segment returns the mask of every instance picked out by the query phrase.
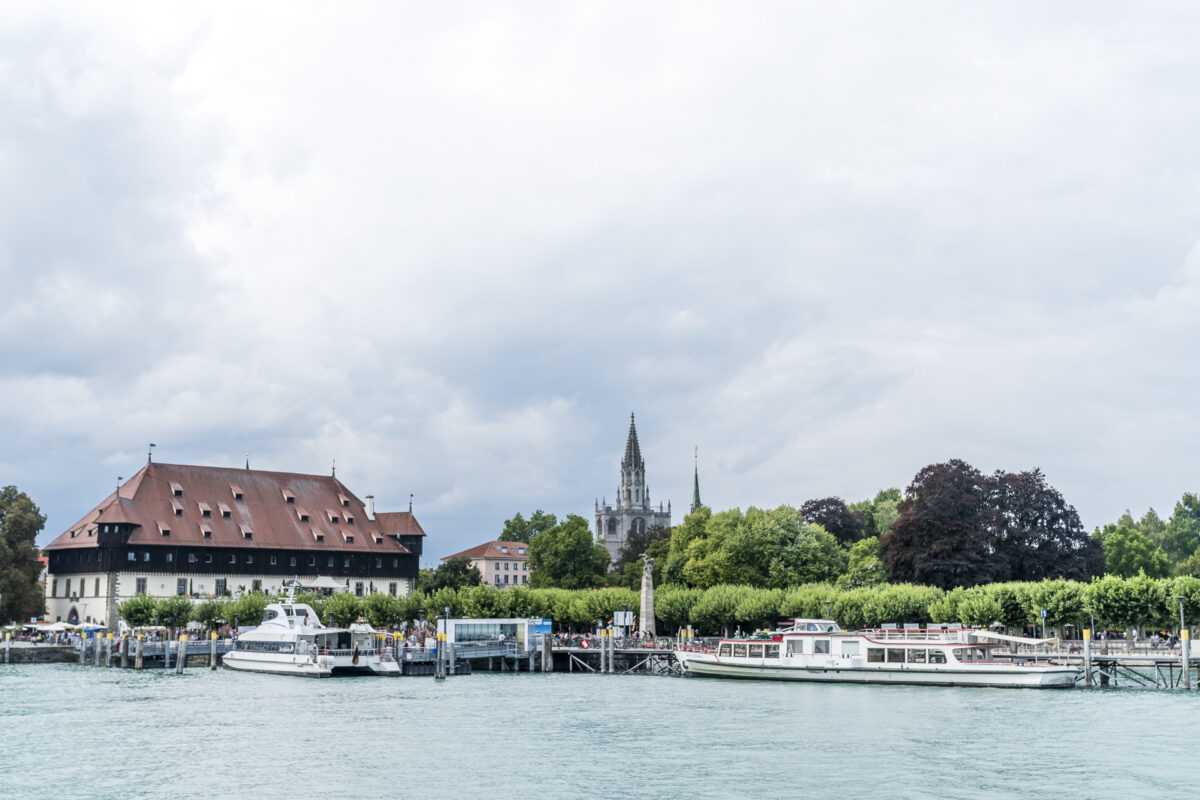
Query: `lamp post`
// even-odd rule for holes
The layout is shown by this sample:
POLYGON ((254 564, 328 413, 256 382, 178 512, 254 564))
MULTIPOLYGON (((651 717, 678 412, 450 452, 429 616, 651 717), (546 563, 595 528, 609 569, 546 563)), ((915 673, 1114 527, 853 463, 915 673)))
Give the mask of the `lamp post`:
POLYGON ((831 618, 830 616, 831 610, 832 600, 824 600, 825 610, 825 617, 827 620, 831 618))

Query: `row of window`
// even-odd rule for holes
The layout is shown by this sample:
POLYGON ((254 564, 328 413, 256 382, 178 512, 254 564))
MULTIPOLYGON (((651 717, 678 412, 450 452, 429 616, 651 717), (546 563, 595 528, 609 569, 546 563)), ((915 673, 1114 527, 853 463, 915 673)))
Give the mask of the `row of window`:
MULTIPOLYGON (((195 552, 187 552, 187 563, 201 563, 209 564, 213 563, 214 557, 213 553, 207 552, 199 554, 195 552)), ((245 553, 242 562, 247 565, 254 565, 255 553, 245 553)), ((318 559, 316 555, 308 555, 307 560, 307 566, 316 568, 318 559)), ((132 550, 127 553, 127 562, 138 562, 137 552, 132 550)), ((228 564, 238 564, 238 558, 236 553, 228 553, 228 564)), ((374 568, 383 569, 383 557, 374 557, 374 568)), ((272 552, 268 559, 270 565, 274 566, 278 564, 278 555, 272 552)), ((148 562, 152 559, 150 551, 142 551, 142 562, 148 562)), ((351 565, 351 556, 343 556, 343 567, 348 569, 351 565)), ((328 555, 326 567, 335 567, 335 556, 328 555)), ((167 563, 173 563, 174 552, 165 552, 165 559, 167 563)), ((289 556, 289 567, 297 567, 297 556, 289 556)), ((392 568, 399 568, 399 558, 395 556, 392 560, 392 568)))
POLYGON ((940 649, 876 648, 867 648, 867 661, 874 663, 893 663, 946 664, 946 656, 944 651, 940 649))
POLYGON ((499 574, 494 575, 494 584, 498 586, 510 584, 528 584, 528 575, 523 575, 519 576, 513 575, 511 582, 508 573, 502 576, 499 574), (518 576, 521 580, 517 580, 518 576), (503 582, 501 579, 503 576, 503 582))
MULTIPOLYGON (((72 578, 65 579, 64 592, 63 596, 68 598, 72 596, 72 578)), ((78 581, 78 597, 86 597, 86 588, 85 579, 81 578, 78 581)), ((94 578, 93 596, 97 597, 101 596, 100 583, 100 578, 94 578)), ((58 597, 58 579, 53 579, 51 583, 51 597, 58 597)))
MULTIPOLYGON (((503 570, 510 570, 510 563, 511 565, 511 570, 514 571, 521 570, 528 571, 528 562, 510 562, 504 561, 503 564, 503 570)), ((500 570, 499 563, 502 562, 497 562, 496 568, 500 570)))

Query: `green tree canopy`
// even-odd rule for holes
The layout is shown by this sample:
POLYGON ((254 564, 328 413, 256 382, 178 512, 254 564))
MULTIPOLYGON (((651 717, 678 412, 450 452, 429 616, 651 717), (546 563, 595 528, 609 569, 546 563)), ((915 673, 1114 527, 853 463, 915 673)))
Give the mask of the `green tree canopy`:
POLYGON ((329 597, 324 604, 324 613, 327 618, 323 620, 325 624, 336 627, 346 627, 355 622, 363 613, 363 601, 354 594, 349 592, 340 592, 329 597))
POLYGON ((563 522, 539 534, 529 543, 530 585, 536 588, 555 587, 569 589, 576 589, 596 586, 604 582, 610 556, 604 546, 594 541, 587 521, 577 515, 572 514, 563 522))
POLYGON ((1163 549, 1172 564, 1178 563, 1190 557, 1200 546, 1200 497, 1193 493, 1185 493, 1177 504, 1162 536, 1163 549))
POLYGON ((515 541, 529 543, 539 534, 554 527, 558 524, 556 515, 546 513, 541 509, 536 509, 527 521, 519 512, 512 518, 506 521, 498 540, 503 541, 515 541))
POLYGON ((1170 565, 1168 558, 1161 548, 1154 544, 1148 536, 1139 530, 1110 524, 1096 534, 1104 554, 1106 573, 1127 578, 1143 572, 1152 577, 1164 577, 1169 573, 1170 565))
POLYGON ((482 578, 478 568, 471 565, 471 558, 464 556, 458 556, 443 561, 436 570, 422 570, 418 578, 418 591, 429 593, 445 587, 456 589, 482 584, 482 578))
POLYGON ((131 627, 146 627, 152 625, 154 621, 156 603, 155 599, 144 594, 137 594, 121 603, 116 607, 120 616, 131 627))
POLYGON ((0 489, 0 625, 10 621, 41 617, 44 612, 44 596, 38 581, 41 567, 36 546, 36 537, 45 524, 45 517, 27 495, 12 485, 0 489))
POLYGON ((169 628, 184 628, 191 619, 193 608, 192 602, 185 596, 176 595, 157 599, 155 604, 154 615, 154 623, 169 628))

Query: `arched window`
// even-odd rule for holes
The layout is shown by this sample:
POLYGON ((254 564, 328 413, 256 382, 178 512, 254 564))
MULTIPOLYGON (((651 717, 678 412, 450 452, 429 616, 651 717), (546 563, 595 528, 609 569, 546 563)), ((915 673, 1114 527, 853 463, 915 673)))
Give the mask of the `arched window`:
POLYGON ((609 538, 616 538, 617 534, 617 522, 615 518, 610 517, 608 521, 608 529, 607 533, 609 538))
POLYGON ((643 518, 638 517, 633 520, 631 531, 634 533, 639 534, 645 533, 645 522, 643 518))

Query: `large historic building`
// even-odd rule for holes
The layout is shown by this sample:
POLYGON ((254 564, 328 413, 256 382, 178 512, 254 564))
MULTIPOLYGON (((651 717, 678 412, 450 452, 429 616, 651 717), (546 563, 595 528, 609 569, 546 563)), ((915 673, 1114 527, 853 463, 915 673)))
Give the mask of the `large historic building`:
POLYGON ((596 539, 605 546, 614 560, 625 544, 630 533, 641 533, 654 526, 671 528, 671 512, 669 500, 664 510, 661 502, 656 510, 651 504, 650 495, 645 479, 645 465, 640 452, 634 417, 632 413, 624 457, 621 463, 621 478, 615 505, 609 506, 606 499, 596 501, 595 513, 596 539))
POLYGON ((279 592, 288 581, 309 582, 324 575, 361 595, 373 590, 404 596, 415 586, 424 533, 410 511, 376 514, 373 495, 362 501, 334 477, 239 469, 149 463, 47 547, 46 610, 48 620, 96 621, 114 627, 116 605, 136 594, 201 597, 253 591, 279 592))

